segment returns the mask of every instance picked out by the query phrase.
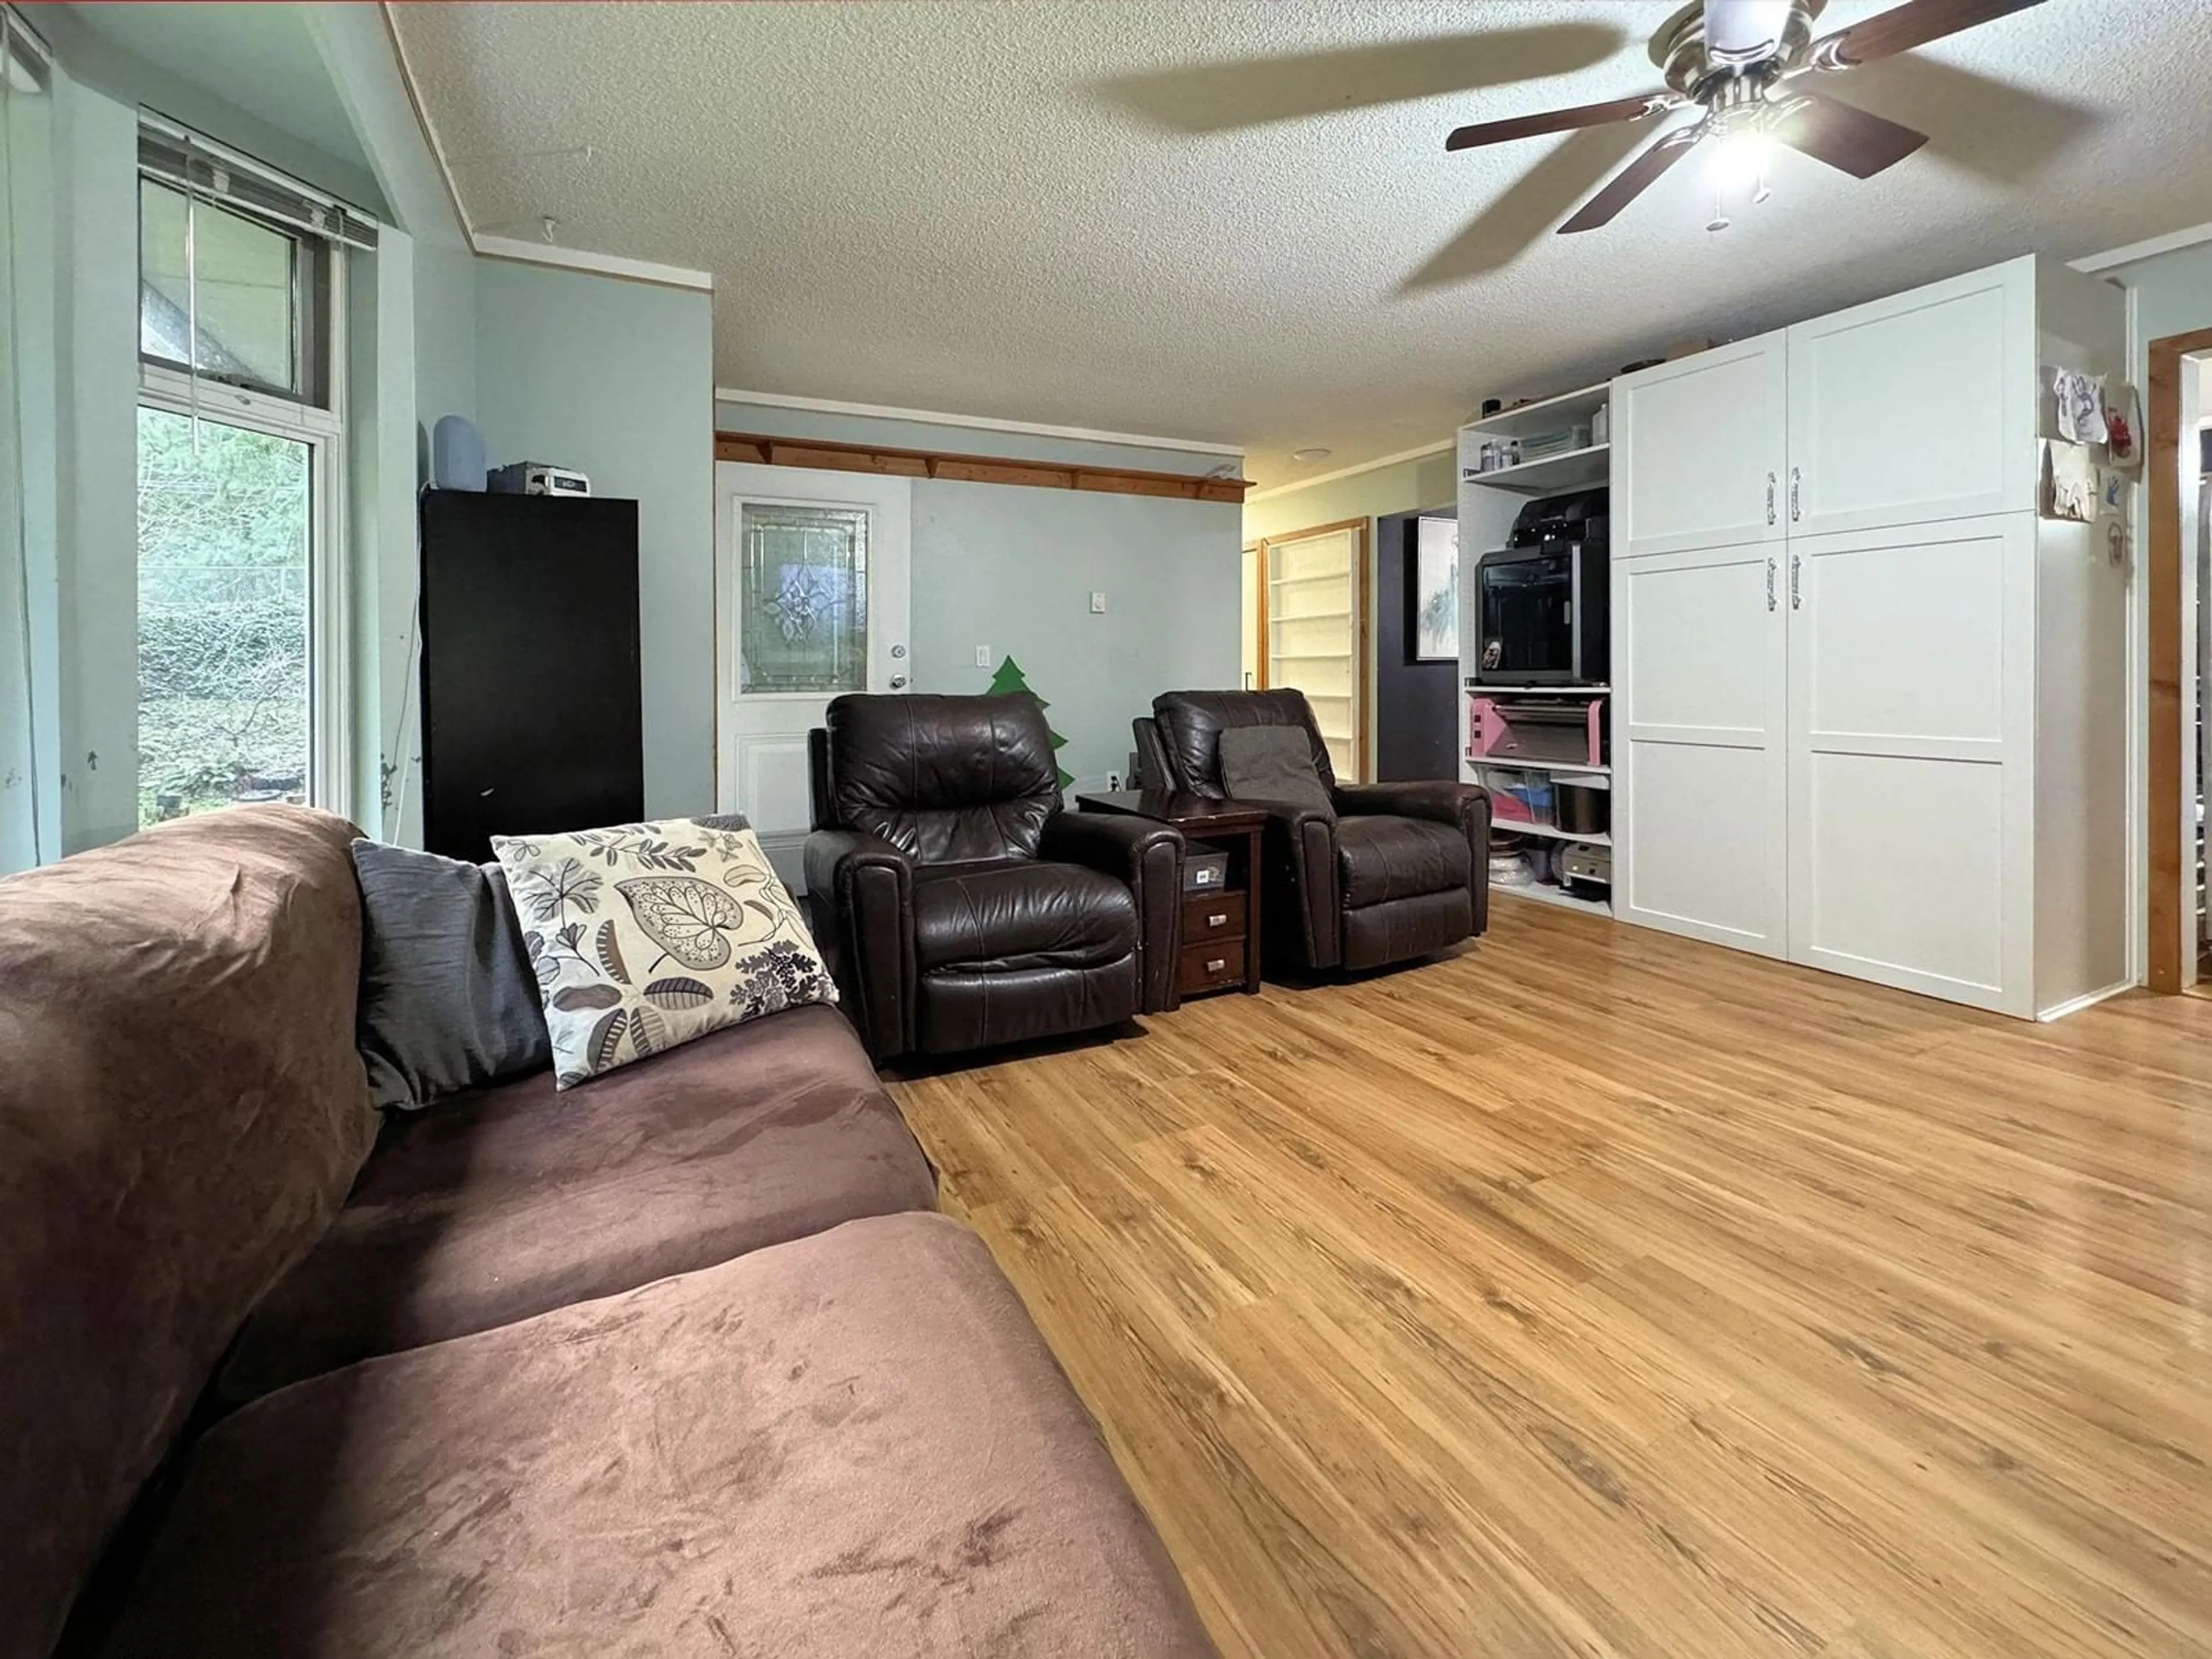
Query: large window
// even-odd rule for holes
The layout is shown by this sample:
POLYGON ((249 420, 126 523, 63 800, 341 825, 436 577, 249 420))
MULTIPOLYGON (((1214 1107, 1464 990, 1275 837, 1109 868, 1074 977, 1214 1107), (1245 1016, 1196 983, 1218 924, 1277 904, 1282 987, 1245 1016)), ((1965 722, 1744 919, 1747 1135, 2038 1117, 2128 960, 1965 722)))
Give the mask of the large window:
POLYGON ((138 789, 142 824, 239 802, 286 800, 344 807, 345 749, 339 410, 342 359, 336 336, 342 264, 313 198, 289 200, 273 174, 242 173, 236 161, 165 130, 150 129, 143 144, 139 208, 142 386, 138 427, 138 789))

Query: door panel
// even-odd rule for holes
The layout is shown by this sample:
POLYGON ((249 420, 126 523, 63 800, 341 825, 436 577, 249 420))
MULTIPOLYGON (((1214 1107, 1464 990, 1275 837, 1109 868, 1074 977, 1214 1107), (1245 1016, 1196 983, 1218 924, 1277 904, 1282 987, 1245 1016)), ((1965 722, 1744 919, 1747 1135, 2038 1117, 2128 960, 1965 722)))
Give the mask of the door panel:
POLYGON ((811 826, 806 732, 822 723, 830 698, 847 691, 894 692, 907 689, 913 668, 907 644, 911 485, 907 479, 878 476, 720 462, 717 466, 717 811, 744 812, 787 885, 801 891, 803 842, 811 826))
POLYGON ((1622 376, 1613 383, 1614 549, 1631 556, 1782 539, 1779 488, 1786 459, 1786 345, 1779 331, 1622 376))
POLYGON ((1779 549, 1753 544, 1615 561, 1616 780, 1614 840, 1616 914, 1624 920, 1769 955, 1786 951, 1786 631, 1780 607, 1779 549))
POLYGON ((1823 534, 2033 508, 2035 465, 2034 434, 2021 391, 2033 374, 2033 293, 2027 268, 2017 262, 1802 324, 1788 330, 1790 522, 1793 535, 1823 534))
POLYGON ((2021 514, 1793 541, 1790 647, 1790 938, 1792 959, 1911 990, 2013 1012, 2030 1013, 2033 689, 2034 520, 2021 514))

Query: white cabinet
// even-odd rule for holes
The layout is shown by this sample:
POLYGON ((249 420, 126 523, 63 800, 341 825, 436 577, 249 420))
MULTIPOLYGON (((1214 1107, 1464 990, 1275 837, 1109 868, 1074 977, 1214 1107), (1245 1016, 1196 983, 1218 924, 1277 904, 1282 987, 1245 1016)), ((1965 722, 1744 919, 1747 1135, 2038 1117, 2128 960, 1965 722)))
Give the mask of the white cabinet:
POLYGON ((2034 266, 2021 259, 1793 326, 1788 330, 1788 530, 1792 536, 1829 533, 2033 508, 2036 477, 2034 266))
POLYGON ((1795 960, 1911 990, 2011 1012, 2031 977, 2029 907, 2008 899, 2033 890, 2036 520, 2013 514, 1791 541, 1789 629, 1789 933, 1795 960))
POLYGON ((1779 539, 1787 532, 1781 521, 1781 492, 1786 460, 1786 342, 1779 331, 1622 376, 1613 384, 1614 552, 1626 556, 1779 539))
POLYGON ((1620 560, 1613 566, 1616 803, 1633 798, 1634 811, 1614 819, 1615 915, 1692 937, 1780 957, 1787 949, 1787 630, 1780 606, 1780 549, 1753 544, 1620 560))
POLYGON ((2026 258, 1615 382, 1616 912, 1622 919, 2019 1016, 2057 1012, 2125 983, 2126 572, 2099 533, 2035 516, 2042 363, 2117 374, 2124 358, 2124 305, 2117 289, 2026 258), (1747 482, 1774 467, 1785 480, 1778 525, 1744 510, 1747 482), (1733 458, 1700 457, 1696 434, 1734 433, 1733 458), (1743 422, 1747 404, 1788 411, 1757 432, 1743 422))

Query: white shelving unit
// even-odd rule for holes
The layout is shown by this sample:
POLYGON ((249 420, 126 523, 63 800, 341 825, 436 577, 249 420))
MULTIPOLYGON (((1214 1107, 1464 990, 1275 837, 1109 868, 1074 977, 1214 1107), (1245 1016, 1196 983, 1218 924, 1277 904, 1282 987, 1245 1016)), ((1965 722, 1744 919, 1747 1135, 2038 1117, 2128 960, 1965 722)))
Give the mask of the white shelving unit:
POLYGON ((1494 883, 1490 889, 1492 895, 1527 900, 1611 919, 1613 911, 1609 902, 1578 897, 1554 886, 1494 883))
MULTIPOLYGON (((1458 432, 1458 501, 1462 554, 1462 618, 1474 615, 1470 593, 1474 562, 1484 550, 1504 546, 1513 519, 1526 498, 1611 484, 1611 442, 1597 441, 1508 467, 1482 470, 1476 465, 1484 445, 1492 440, 1540 437, 1583 426, 1598 428, 1601 412, 1610 420, 1611 384, 1607 381, 1525 403, 1467 424, 1458 432)), ((1611 696, 1611 686, 1470 686, 1480 644, 1471 621, 1462 627, 1459 718, 1462 778, 1478 782, 1486 766, 1547 773, 1582 788, 1611 790, 1612 767, 1540 761, 1514 755, 1480 758, 1469 755, 1468 690, 1496 696, 1611 696)), ((1606 917, 1613 915, 1610 902, 1573 897, 1554 885, 1499 884, 1492 887, 1494 893, 1606 917)), ((1499 823, 1496 831, 1611 848, 1610 834, 1577 835, 1547 825, 1499 823)))

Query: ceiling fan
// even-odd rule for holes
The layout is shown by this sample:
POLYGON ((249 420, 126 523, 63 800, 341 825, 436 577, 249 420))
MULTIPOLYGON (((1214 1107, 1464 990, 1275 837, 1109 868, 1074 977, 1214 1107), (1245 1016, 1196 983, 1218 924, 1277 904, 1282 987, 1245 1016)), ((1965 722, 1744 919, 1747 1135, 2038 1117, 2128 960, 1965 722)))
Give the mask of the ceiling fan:
MULTIPOLYGON (((1543 114, 1462 126, 1449 136, 1445 149, 1455 151, 1530 137, 1659 117, 1693 105, 1704 111, 1698 121, 1664 132, 1558 228, 1559 234, 1576 234, 1604 226, 1698 143, 1717 139, 1729 173, 1750 185, 1753 202, 1765 198, 1765 157, 1772 143, 1781 143, 1860 179, 1872 178, 1926 143, 1928 136, 1811 89, 1808 81, 1903 52, 2041 3, 2038 0, 1912 0, 1820 40, 1811 32, 1827 0, 1693 0, 1658 30, 1650 49, 1667 89, 1543 114)), ((1717 209, 1709 229, 1724 228, 1728 222, 1717 209)))

